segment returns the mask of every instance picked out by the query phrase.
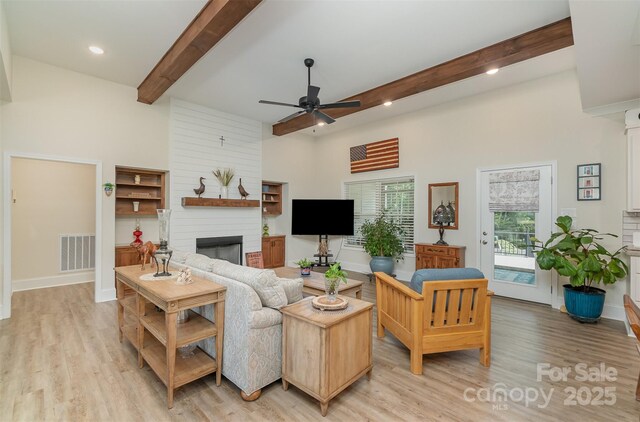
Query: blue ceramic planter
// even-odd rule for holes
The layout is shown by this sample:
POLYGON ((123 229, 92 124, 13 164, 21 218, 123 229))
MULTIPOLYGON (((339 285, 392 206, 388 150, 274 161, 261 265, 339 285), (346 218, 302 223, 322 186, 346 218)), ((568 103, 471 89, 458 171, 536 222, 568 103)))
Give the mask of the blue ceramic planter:
POLYGON ((604 290, 592 287, 586 292, 580 287, 575 288, 568 284, 564 284, 564 294, 565 306, 569 315, 573 318, 581 322, 596 322, 600 317, 603 310, 606 292, 604 290))
POLYGON ((394 263, 394 259, 391 257, 387 257, 377 256, 372 258, 370 262, 370 266, 372 273, 379 272, 383 272, 389 275, 393 275, 394 263))

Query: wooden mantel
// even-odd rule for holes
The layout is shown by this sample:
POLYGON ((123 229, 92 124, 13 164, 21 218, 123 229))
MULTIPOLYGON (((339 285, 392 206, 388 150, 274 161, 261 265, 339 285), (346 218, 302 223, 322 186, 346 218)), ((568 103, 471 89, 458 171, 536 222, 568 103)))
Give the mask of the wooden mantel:
POLYGON ((260 201, 256 200, 228 199, 210 198, 184 197, 182 199, 182 206, 185 207, 256 207, 256 208, 260 206, 260 201))

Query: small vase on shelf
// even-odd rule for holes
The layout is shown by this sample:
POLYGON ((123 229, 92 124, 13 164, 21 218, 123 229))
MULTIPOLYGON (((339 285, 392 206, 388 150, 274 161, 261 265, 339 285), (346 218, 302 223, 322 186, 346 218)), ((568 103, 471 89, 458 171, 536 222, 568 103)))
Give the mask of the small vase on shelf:
POLYGON ((228 186, 221 186, 221 198, 226 199, 228 199, 228 186))

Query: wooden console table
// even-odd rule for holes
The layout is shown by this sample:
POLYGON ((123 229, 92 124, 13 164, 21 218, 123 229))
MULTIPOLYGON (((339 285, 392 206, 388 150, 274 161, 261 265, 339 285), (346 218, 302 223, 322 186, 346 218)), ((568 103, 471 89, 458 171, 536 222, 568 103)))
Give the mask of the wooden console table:
POLYGON ((370 379, 372 368, 372 330, 373 304, 353 298, 348 298, 349 304, 347 309, 340 311, 320 311, 311 306, 311 297, 280 309, 283 315, 283 341, 282 378, 283 388, 287 390, 290 383, 320 401, 321 415, 326 416, 330 400, 365 374, 370 379))
POLYGON ((146 361, 167 388, 167 408, 173 408, 174 389, 216 371, 216 385, 221 385, 221 370, 222 366, 225 287, 194 276, 194 283, 187 285, 176 285, 175 279, 144 281, 139 278, 143 275, 151 273, 150 269, 141 270, 139 265, 115 268, 118 305, 119 340, 127 339, 138 350, 138 364, 141 368, 146 361), (196 348, 192 357, 176 360, 176 349, 210 337, 216 337, 216 359, 211 357, 199 348, 196 348), (211 322, 193 311, 189 311, 189 321, 181 324, 176 323, 178 312, 213 303, 215 312, 215 323, 211 322), (133 290, 133 294, 125 295, 125 285, 133 290), (156 306, 162 310, 157 312, 156 306))

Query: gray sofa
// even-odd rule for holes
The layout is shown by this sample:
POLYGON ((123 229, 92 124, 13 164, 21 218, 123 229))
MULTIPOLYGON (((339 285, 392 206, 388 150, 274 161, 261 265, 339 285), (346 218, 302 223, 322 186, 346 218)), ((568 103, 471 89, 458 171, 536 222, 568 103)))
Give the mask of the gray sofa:
MULTIPOLYGON (((225 305, 225 312, 222 375, 237 386, 245 400, 254 400, 259 396, 263 387, 281 378, 282 358, 282 315, 278 309, 287 304, 302 299, 302 279, 279 279, 272 270, 264 270, 240 266, 222 260, 212 259, 203 255, 175 251, 171 263, 174 268, 191 268, 193 275, 206 279, 227 287, 225 305)), ((200 348, 216 358, 214 339, 208 339, 199 343, 200 348)), ((195 310, 210 320, 215 321, 212 305, 195 310)))

